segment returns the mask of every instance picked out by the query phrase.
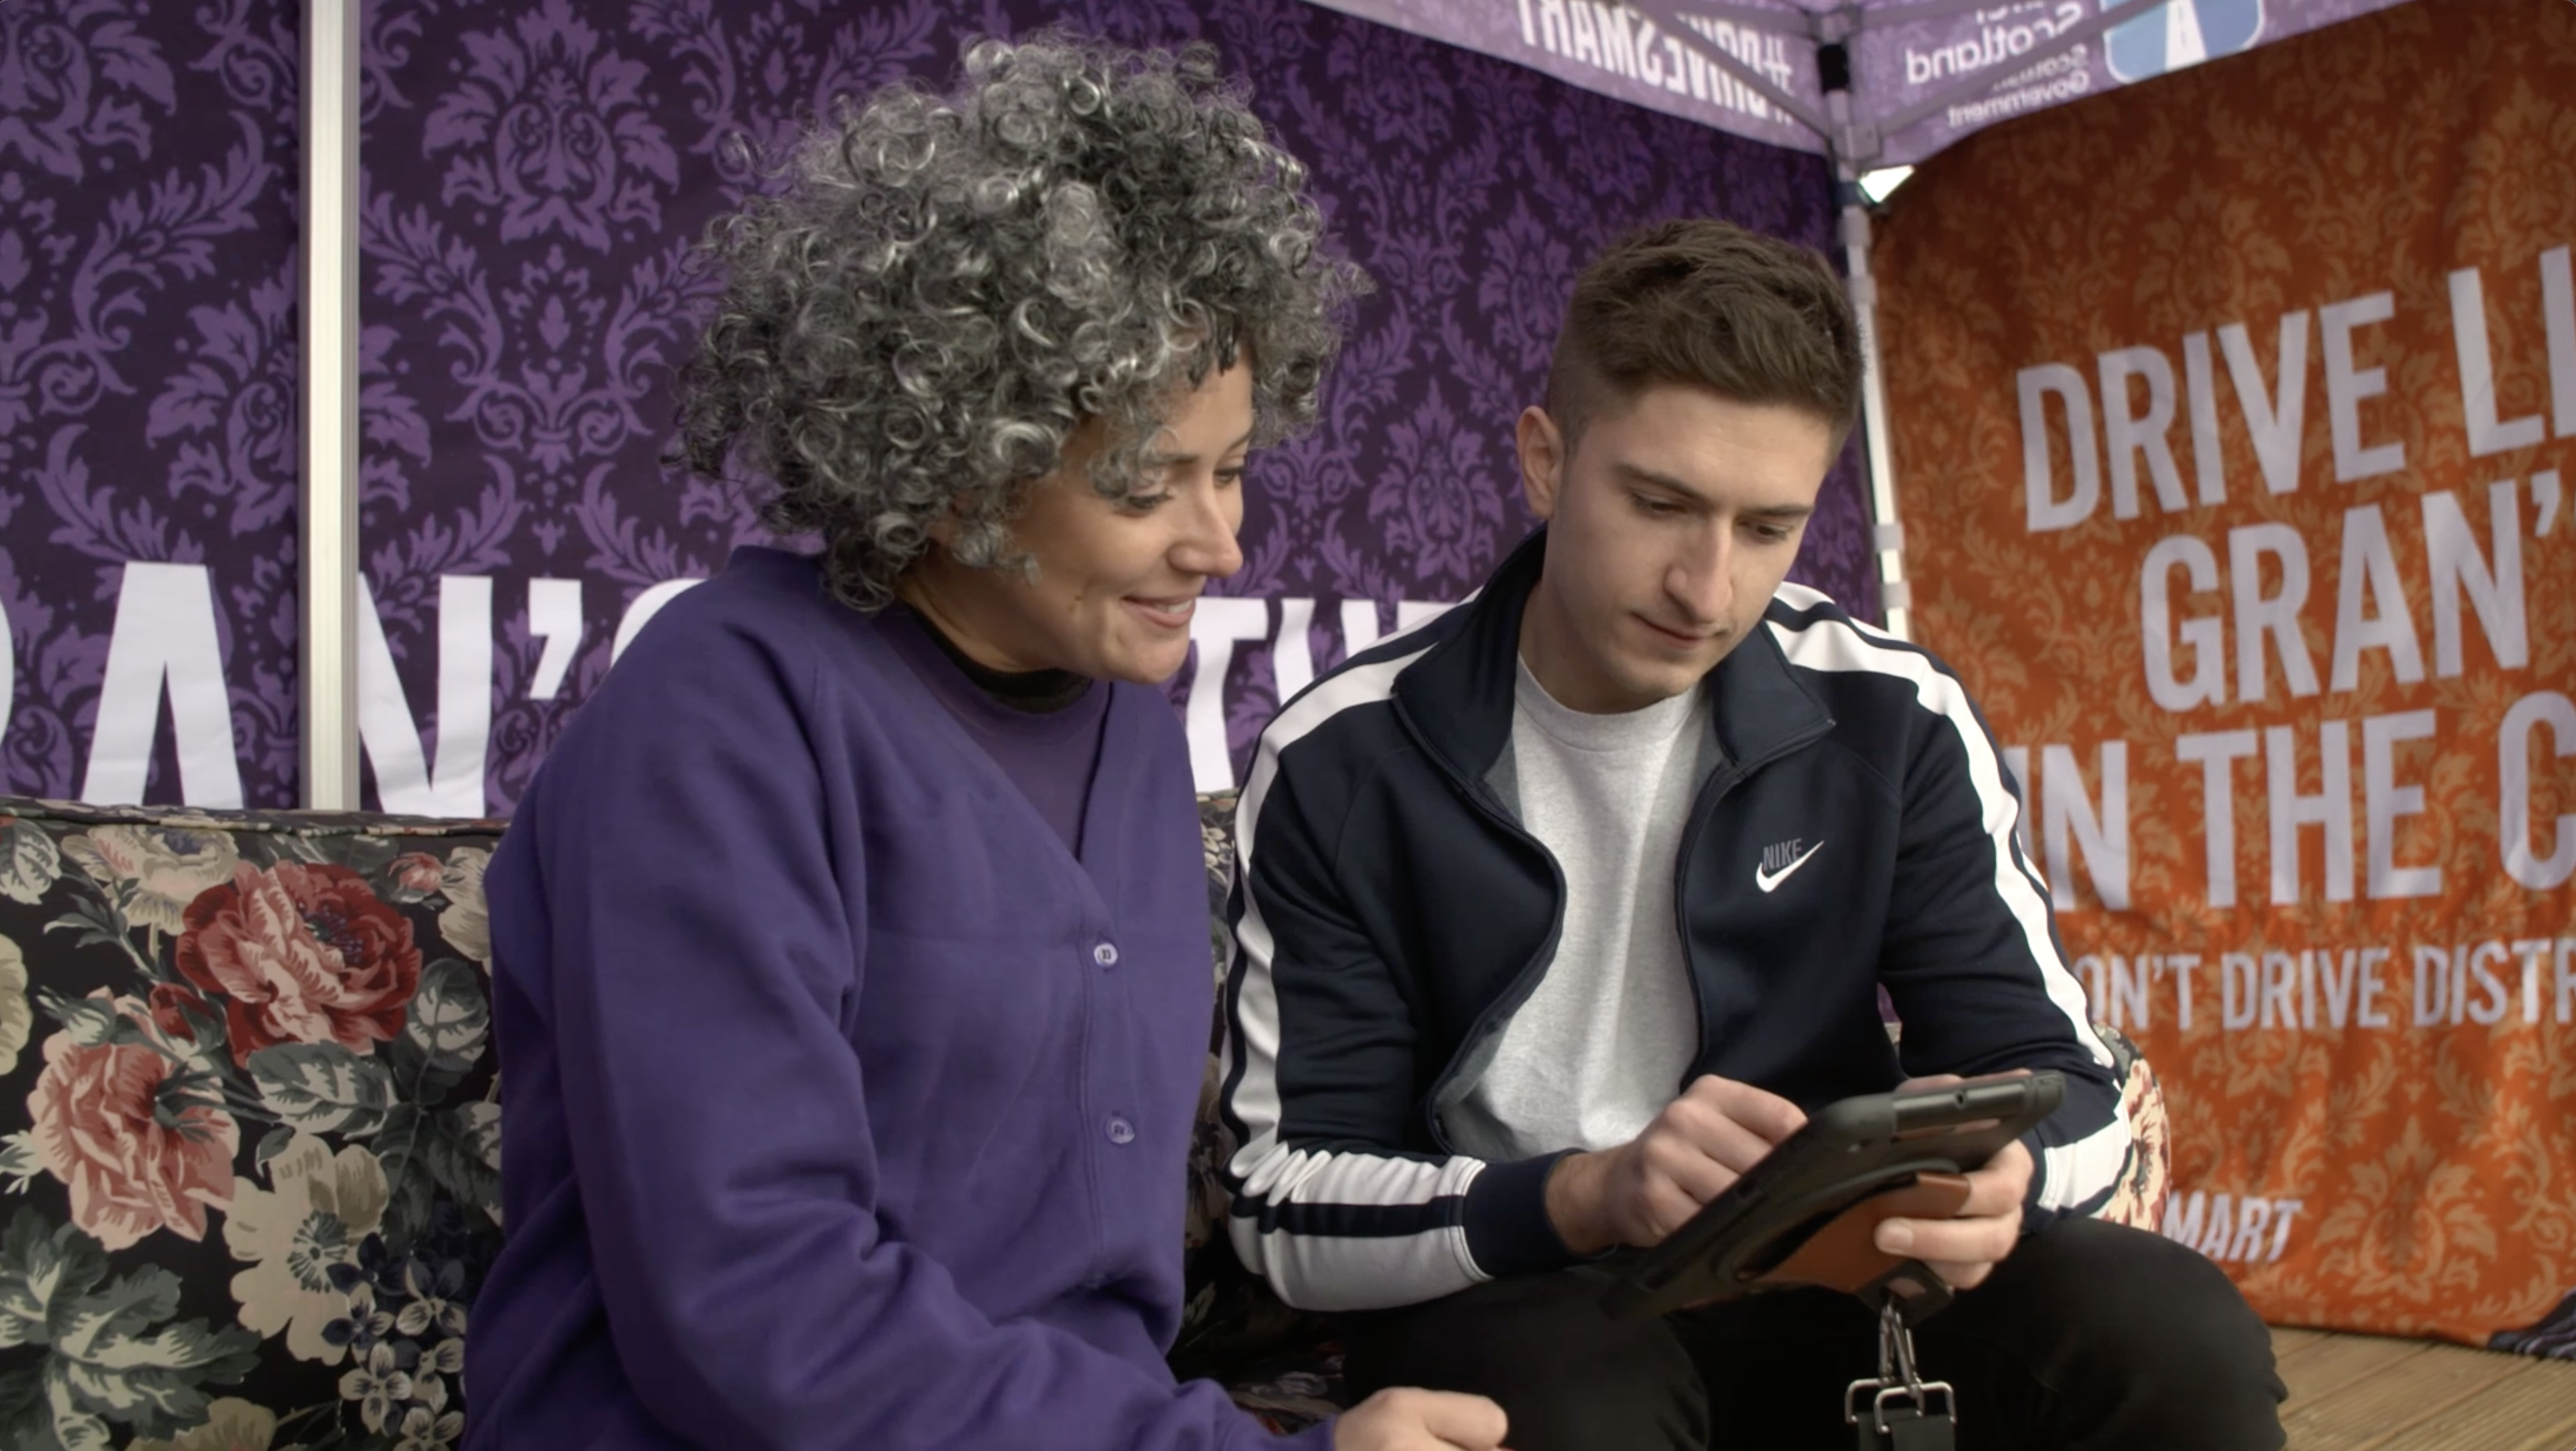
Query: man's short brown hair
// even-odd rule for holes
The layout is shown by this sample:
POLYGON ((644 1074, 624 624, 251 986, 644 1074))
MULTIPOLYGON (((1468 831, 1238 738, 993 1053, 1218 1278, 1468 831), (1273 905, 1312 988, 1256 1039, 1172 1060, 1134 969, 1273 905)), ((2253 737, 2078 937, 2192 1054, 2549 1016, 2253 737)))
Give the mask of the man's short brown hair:
POLYGON ((1820 254, 1716 219, 1670 220, 1632 230, 1595 258, 1578 278, 1551 363, 1545 405, 1572 450, 1585 424, 1604 409, 1619 408, 1652 384, 1695 385, 1741 403, 1791 405, 1828 423, 1838 451, 1856 420, 1864 364, 1857 322, 1840 280, 1820 254))

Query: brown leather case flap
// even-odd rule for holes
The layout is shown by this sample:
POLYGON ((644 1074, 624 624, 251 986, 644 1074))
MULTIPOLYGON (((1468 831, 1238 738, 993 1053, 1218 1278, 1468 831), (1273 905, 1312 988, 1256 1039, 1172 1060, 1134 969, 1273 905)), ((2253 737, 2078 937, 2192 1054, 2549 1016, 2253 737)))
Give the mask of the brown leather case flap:
POLYGON ((1921 1174, 1912 1185, 1880 1192, 1851 1206, 1819 1230, 1777 1266, 1757 1278, 1760 1283, 1814 1285, 1854 1294, 1905 1261, 1903 1257, 1887 1255, 1874 1244, 1874 1228, 1888 1218, 1943 1219, 1955 1217, 1969 1197, 1970 1187, 1965 1175, 1921 1174))

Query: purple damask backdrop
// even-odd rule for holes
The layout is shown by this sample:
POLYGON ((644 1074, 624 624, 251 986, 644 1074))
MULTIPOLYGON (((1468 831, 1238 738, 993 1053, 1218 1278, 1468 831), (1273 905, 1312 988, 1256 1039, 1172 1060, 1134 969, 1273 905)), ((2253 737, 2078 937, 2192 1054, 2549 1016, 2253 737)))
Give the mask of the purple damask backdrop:
MULTIPOLYGON (((1823 247, 1834 220, 1824 163, 1591 94, 1522 68, 1294 0, 908 0, 830 5, 804 0, 379 0, 364 7, 363 570, 382 634, 360 643, 389 669, 361 669, 369 803, 455 814, 509 809, 551 740, 608 667, 619 632, 758 533, 744 499, 666 468, 670 369, 687 354, 705 279, 682 266, 690 244, 756 180, 749 157, 844 97, 908 74, 946 81, 967 38, 1062 22, 1133 43, 1212 39, 1290 147, 1311 164, 1342 245, 1376 278, 1315 435, 1255 459, 1238 606, 1201 612, 1213 690, 1175 681, 1203 786, 1230 782, 1279 692, 1368 636, 1459 598, 1529 525, 1510 465, 1510 420, 1538 390, 1558 311, 1580 261, 1617 230, 1648 217, 1707 212, 1823 247)), ((103 680, 150 710, 118 738, 152 744, 146 799, 213 803, 193 654, 164 640, 110 671, 108 641, 124 598, 139 642, 205 583, 244 799, 273 806, 295 800, 294 397, 295 7, 272 0, 0 0, 0 604, 10 615, 16 688, 5 744, 6 789, 72 795, 105 780, 90 756, 103 680), (126 570, 127 561, 204 566, 198 574, 126 570)), ((1863 496, 1849 460, 1831 480, 1797 575, 1876 616, 1863 496)))
MULTIPOLYGON (((1276 699, 1274 635, 1286 601, 1313 601, 1307 656, 1320 669, 1343 654, 1342 600, 1376 601, 1382 628, 1399 600, 1456 601, 1527 527, 1508 453, 1511 419, 1536 394, 1558 311, 1580 261, 1603 239, 1640 218, 1708 211, 1821 246, 1833 220, 1823 163, 1590 94, 1518 67, 1292 0, 819 4, 698 0, 388 0, 371 8, 365 117, 369 438, 364 560, 415 719, 438 694, 440 575, 491 575, 495 647, 488 799, 502 810, 600 673, 628 604, 659 581, 709 574, 750 530, 739 501, 664 469, 668 370, 686 354, 694 279, 680 264, 689 242, 752 183, 745 144, 775 144, 836 99, 908 74, 946 80, 967 37, 1060 21, 1137 44, 1209 38, 1251 83, 1254 105, 1311 166, 1342 243, 1377 279, 1315 434, 1254 463, 1245 566, 1223 592, 1268 602, 1201 723, 1222 723, 1231 760, 1200 769, 1202 786, 1235 772, 1276 699), (554 698, 532 699, 548 640, 531 631, 532 579, 581 580, 581 644, 554 698)), ((1862 498, 1846 469, 1807 545, 1806 577, 1874 612, 1862 498)))
POLYGON ((175 800, 184 774, 197 801, 290 803, 296 788, 296 387, 297 7, 287 0, 108 3, 104 0, 0 0, 0 596, 10 650, 0 665, 0 785, 13 792, 134 798, 148 759, 154 797, 175 800), (181 768, 180 735, 198 744, 181 768), (100 732, 103 687, 113 728, 100 732))

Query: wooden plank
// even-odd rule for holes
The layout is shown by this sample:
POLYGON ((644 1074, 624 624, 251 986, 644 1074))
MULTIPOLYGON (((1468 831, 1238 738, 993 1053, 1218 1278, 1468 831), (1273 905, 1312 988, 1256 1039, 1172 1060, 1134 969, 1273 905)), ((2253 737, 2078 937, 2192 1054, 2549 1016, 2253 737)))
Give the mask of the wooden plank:
POLYGON ((2284 1417, 2357 1381, 2390 1374, 2407 1361, 2421 1356, 2432 1348, 2428 1343, 2373 1336, 2333 1336, 2306 1347, 2279 1364, 2279 1372, 2290 1393, 2284 1417))
POLYGON ((2271 1334, 2276 1363, 2294 1353, 2328 1338, 2326 1332, 2303 1328, 2271 1326, 2271 1334))
POLYGON ((2501 1356, 2522 1362, 2501 1378, 2457 1404, 2419 1420, 2385 1441, 2376 1451, 2568 1451, 2576 1446, 2576 1363, 2501 1356))
POLYGON ((2406 1430, 2474 1397, 2529 1368, 2529 1362, 2516 1357, 2453 1346, 2422 1345, 2411 1354, 2324 1393, 2314 1394, 2285 1408, 2282 1423, 2291 1447, 2321 1451, 2369 1451, 2386 1446, 2406 1430))

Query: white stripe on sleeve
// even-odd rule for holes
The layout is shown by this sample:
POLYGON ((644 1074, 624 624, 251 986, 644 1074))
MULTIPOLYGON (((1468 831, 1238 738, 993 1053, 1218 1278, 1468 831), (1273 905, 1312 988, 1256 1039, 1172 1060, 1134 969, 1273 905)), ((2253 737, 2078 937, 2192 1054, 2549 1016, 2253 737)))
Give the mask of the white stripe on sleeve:
MULTIPOLYGON (((1234 1003, 1219 1081, 1232 1083, 1225 1106, 1246 1137, 1227 1165, 1245 1197, 1262 1211, 1290 1206, 1395 1208, 1463 1197, 1484 1164, 1466 1156, 1433 1161, 1388 1155, 1289 1149, 1280 1138, 1282 1111, 1277 1075, 1280 1034, 1278 995, 1271 974, 1276 945, 1251 882, 1262 810, 1277 776, 1280 754, 1344 710, 1388 700, 1396 676, 1426 649, 1353 667, 1309 687, 1263 731, 1237 810, 1236 837, 1243 906, 1233 936, 1247 963, 1234 1003)), ((1261 1216, 1237 1214, 1228 1223, 1238 1254, 1292 1304, 1311 1309, 1351 1309, 1411 1303, 1452 1292, 1485 1279, 1468 1252, 1463 1225, 1451 1224, 1401 1236, 1317 1236, 1261 1227, 1261 1216)))
MULTIPOLYGON (((1868 672, 1901 679, 1913 687, 1918 704, 1950 725, 1958 736, 1981 809, 1981 825, 1993 846, 1995 891, 2021 931, 2049 1001, 2065 1016, 2078 1041, 2106 1068, 2114 1065, 2111 1054, 2091 1028, 2082 988, 2056 950, 2049 928, 2049 903, 2028 872, 2017 866, 2013 835, 2019 807, 2004 778, 2001 761, 1958 680, 1935 667, 1929 657, 1858 621, 1821 617, 1802 629, 1772 622, 1771 629, 1794 665, 1812 670, 1868 672)), ((2039 1207, 2066 1210, 2094 1200, 2117 1179, 2132 1140, 2124 1105, 2116 1101, 2111 1122, 2076 1142, 2049 1148, 2039 1168, 2043 1176, 2039 1207)), ((1829 602, 1826 596, 1801 586, 1784 585, 1775 597, 1801 611, 1829 602)))

